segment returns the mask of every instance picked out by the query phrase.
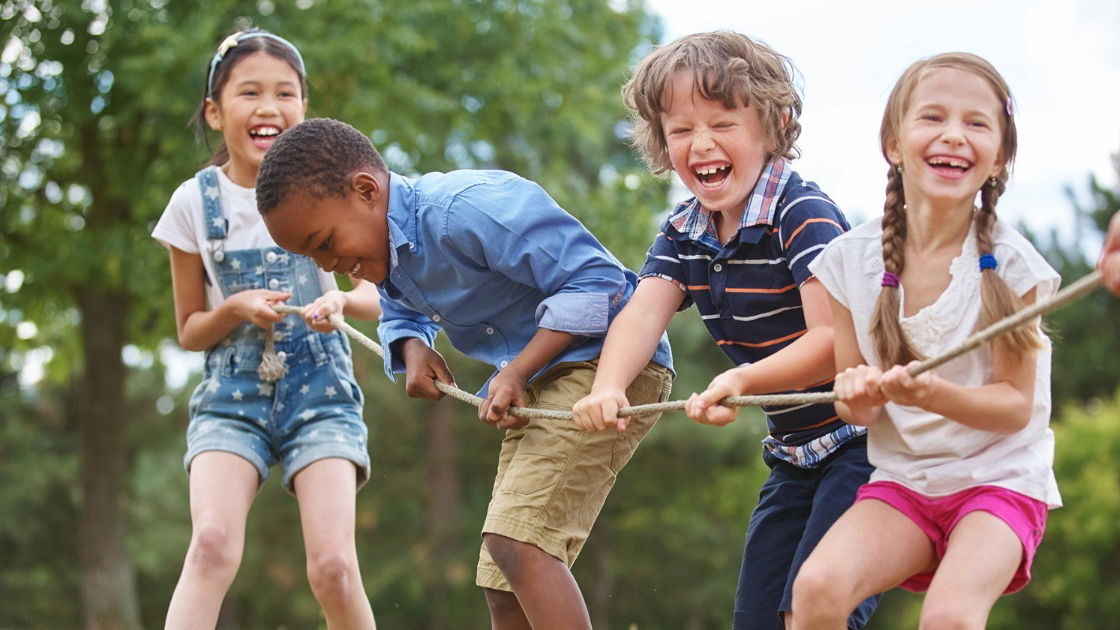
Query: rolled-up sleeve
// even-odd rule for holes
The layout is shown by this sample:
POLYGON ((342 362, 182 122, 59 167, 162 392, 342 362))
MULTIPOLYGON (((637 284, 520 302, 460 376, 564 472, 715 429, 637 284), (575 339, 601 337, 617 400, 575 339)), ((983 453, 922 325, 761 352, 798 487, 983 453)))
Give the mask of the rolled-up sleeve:
POLYGON ((411 337, 419 338, 429 346, 434 346, 435 338, 439 330, 438 325, 426 316, 403 306, 388 298, 382 293, 382 313, 377 332, 384 354, 383 360, 385 373, 394 382, 396 374, 405 372, 405 365, 402 358, 392 351, 394 342, 411 337))
POLYGON ((535 315, 538 327, 575 334, 589 336, 596 336, 604 334, 609 324, 609 300, 607 295, 595 293, 562 293, 547 298, 537 307, 535 315))

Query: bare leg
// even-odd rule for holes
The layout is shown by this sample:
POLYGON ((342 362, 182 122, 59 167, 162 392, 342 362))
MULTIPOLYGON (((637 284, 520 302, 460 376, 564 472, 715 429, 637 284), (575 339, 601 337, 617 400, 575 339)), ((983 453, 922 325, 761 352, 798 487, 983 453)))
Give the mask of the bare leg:
POLYGON ((356 473, 353 462, 339 458, 329 458, 314 462, 296 474, 293 482, 299 504, 307 557, 307 572, 312 591, 323 608, 328 627, 333 630, 352 629, 368 630, 375 628, 374 617, 362 583, 356 550, 354 526, 355 518, 356 473))
POLYGON ((510 592, 487 588, 483 588, 488 606, 493 630, 532 630, 532 626, 527 619, 515 594, 510 592))
POLYGON ((988 512, 978 511, 964 516, 951 533, 946 552, 934 576, 922 608, 920 628, 973 629, 981 630, 985 627, 992 606, 1007 587, 1022 561, 1023 551, 1022 543, 1012 529, 1002 520, 988 512))
POLYGON ((259 474, 253 465, 239 456, 227 452, 207 451, 192 459, 190 475, 190 504, 192 524, 192 535, 181 575, 171 599, 165 625, 166 629, 213 628, 217 621, 222 602, 236 574, 243 552, 246 518, 259 482, 259 474))
POLYGON ((511 605, 510 598, 494 595, 501 591, 485 590, 492 613, 492 628, 496 630, 518 630, 531 627, 535 630, 575 630, 591 628, 589 615, 579 587, 566 564, 538 547, 495 534, 484 534, 484 541, 488 551, 512 587, 515 601, 522 613, 518 615, 511 605), (500 619, 493 615, 496 606, 502 615, 500 619))
POLYGON ((934 568, 935 556, 932 543, 917 525, 886 503, 876 500, 865 500, 855 504, 835 522, 802 566, 795 580, 793 590, 793 612, 786 617, 787 626, 798 630, 819 629, 845 629, 852 610, 867 597, 894 587, 912 575, 934 568))

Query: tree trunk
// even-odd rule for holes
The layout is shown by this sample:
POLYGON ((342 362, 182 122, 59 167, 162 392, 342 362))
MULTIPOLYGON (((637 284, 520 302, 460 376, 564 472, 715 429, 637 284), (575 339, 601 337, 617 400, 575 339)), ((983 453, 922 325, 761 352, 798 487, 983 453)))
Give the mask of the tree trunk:
MULTIPOLYGON (((445 397, 434 403, 429 424, 428 457, 430 494, 427 508, 428 536, 431 552, 429 578, 429 599, 433 602, 445 601, 448 590, 447 573, 449 557, 454 552, 460 515, 460 482, 458 472, 457 446, 454 434, 453 398, 445 397)), ((447 611, 439 605, 432 607, 432 613, 428 621, 428 627, 434 629, 453 627, 456 620, 449 618, 447 611)))
POLYGON ((613 557, 611 541, 612 535, 611 520, 607 514, 602 514, 592 531, 596 539, 596 544, 589 559, 593 568, 593 576, 588 604, 593 628, 608 628, 611 596, 615 584, 612 571, 613 565, 613 557))
POLYGON ((80 325, 83 350, 83 368, 78 387, 77 417, 80 433, 81 502, 79 532, 83 628, 87 630, 131 630, 141 628, 134 573, 126 548, 127 510, 126 494, 128 463, 124 411, 124 391, 125 371, 121 358, 129 305, 126 294, 81 287, 75 291, 81 319, 80 325))

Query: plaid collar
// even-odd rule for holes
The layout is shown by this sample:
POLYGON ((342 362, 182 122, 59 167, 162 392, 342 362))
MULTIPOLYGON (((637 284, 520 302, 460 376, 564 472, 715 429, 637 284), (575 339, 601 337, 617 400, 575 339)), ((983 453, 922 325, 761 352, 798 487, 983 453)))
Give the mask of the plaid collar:
MULTIPOLYGON (((777 202, 781 195, 792 171, 789 161, 777 155, 764 168, 748 200, 740 225, 740 229, 763 224, 771 225, 775 217, 777 202)), ((705 243, 717 249, 721 249, 712 212, 703 208, 697 198, 693 197, 678 204, 669 222, 676 230, 688 239, 705 243)))

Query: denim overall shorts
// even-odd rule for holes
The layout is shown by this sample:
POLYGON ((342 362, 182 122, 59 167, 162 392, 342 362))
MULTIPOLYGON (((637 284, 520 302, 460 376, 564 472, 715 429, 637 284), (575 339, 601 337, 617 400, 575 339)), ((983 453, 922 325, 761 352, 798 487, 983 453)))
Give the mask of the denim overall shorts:
MULTIPOLYGON (((327 334, 311 330, 299 315, 289 315, 272 327, 275 351, 287 365, 287 374, 271 383, 258 376, 267 330, 244 321, 220 343, 206 352, 203 378, 190 397, 185 466, 188 472, 193 458, 204 451, 224 451, 240 456, 256 466, 263 485, 273 464, 284 461, 283 485, 291 492, 293 476, 310 463, 327 458, 341 458, 354 462, 359 487, 370 477, 370 461, 367 449, 367 429, 362 416, 363 396, 354 378, 348 339, 339 331, 327 334)), ((244 290, 263 289, 292 292, 287 304, 298 306, 309 304, 322 295, 315 262, 277 247, 225 251, 223 246, 228 224, 223 214, 215 166, 198 172, 211 251, 202 254, 211 256, 224 297, 244 290)))

